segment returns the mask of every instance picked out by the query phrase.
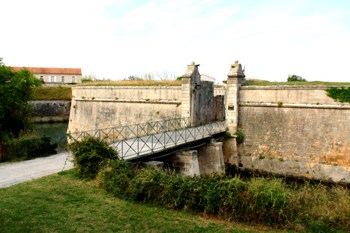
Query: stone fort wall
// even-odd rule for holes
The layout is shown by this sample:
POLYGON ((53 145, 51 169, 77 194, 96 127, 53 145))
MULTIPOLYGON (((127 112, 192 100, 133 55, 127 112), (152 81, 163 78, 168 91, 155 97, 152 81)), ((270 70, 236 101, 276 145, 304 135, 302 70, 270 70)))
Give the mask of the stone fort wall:
POLYGON ((181 87, 166 87, 162 86, 152 87, 147 86, 135 87, 104 86, 98 87, 91 86, 87 87, 76 87, 72 88, 72 99, 68 132, 77 132, 109 128, 115 126, 146 122, 181 117, 181 87))
POLYGON ((326 95, 326 87, 322 86, 271 86, 267 87, 249 86, 242 86, 239 92, 239 113, 238 130, 245 134, 245 143, 239 147, 237 163, 244 168, 253 169, 289 175, 294 175, 338 182, 350 182, 350 105, 337 103, 326 95))

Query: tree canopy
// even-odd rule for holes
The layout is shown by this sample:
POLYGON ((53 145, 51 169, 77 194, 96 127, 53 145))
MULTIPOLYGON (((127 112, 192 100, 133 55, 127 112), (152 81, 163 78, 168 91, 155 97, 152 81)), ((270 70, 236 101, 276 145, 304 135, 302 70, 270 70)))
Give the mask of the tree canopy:
POLYGON ((16 137, 29 125, 31 113, 31 109, 28 103, 33 87, 41 85, 41 81, 34 77, 34 76, 29 70, 25 69, 18 71, 14 71, 11 67, 7 67, 2 61, 2 58, 0 58, 0 142, 2 142, 8 137, 16 137))
POLYGON ((298 81, 302 82, 306 82, 306 79, 305 79, 300 76, 296 75, 292 74, 294 75, 289 75, 287 81, 289 82, 298 81))

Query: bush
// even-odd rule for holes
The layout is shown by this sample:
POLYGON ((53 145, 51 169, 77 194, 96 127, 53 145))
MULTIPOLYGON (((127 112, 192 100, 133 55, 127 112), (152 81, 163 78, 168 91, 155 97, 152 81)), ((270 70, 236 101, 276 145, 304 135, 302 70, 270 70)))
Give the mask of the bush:
POLYGON ((270 180, 265 178, 255 178, 248 182, 247 189, 247 194, 250 201, 248 205, 248 209, 255 214, 254 219, 272 224, 273 223, 283 223, 287 218, 291 195, 289 191, 285 188, 280 179, 274 179, 270 180))
POLYGON ((164 182, 166 182, 169 177, 166 173, 161 171, 156 168, 152 167, 148 167, 142 169, 137 172, 129 184, 129 198, 135 201, 146 203, 157 204, 161 204, 161 197, 163 193, 164 189, 164 182))
POLYGON ((237 144, 242 144, 244 142, 245 136, 241 131, 237 131, 235 134, 236 136, 236 140, 237 144))
POLYGON ((115 196, 121 198, 128 199, 128 193, 130 181, 133 179, 134 175, 131 164, 124 160, 112 160, 107 167, 100 172, 99 179, 99 184, 102 188, 111 193, 115 196))
POLYGON ((169 172, 150 167, 133 170, 131 165, 124 161, 113 161, 108 168, 101 173, 101 186, 118 197, 139 202, 160 205, 173 209, 182 209, 214 215, 219 215, 227 219, 234 219, 248 222, 257 222, 271 225, 296 224, 310 232, 316 232, 322 229, 327 229, 327 232, 335 232, 338 228, 349 231, 350 207, 350 192, 344 188, 309 185, 308 183, 295 186, 286 186, 282 179, 272 178, 255 178, 244 180, 238 177, 229 177, 218 175, 194 177, 176 175, 169 172))
POLYGON ((350 87, 346 88, 342 87, 341 88, 333 87, 328 89, 327 90, 327 96, 331 97, 332 98, 336 101, 341 102, 346 102, 350 103, 350 87))
POLYGON ((56 153, 57 143, 51 143, 51 138, 45 136, 41 137, 34 135, 28 136, 22 136, 18 138, 11 139, 6 143, 7 151, 7 160, 26 159, 32 159, 38 157, 48 156, 56 153))
POLYGON ((289 75, 287 81, 288 82, 306 82, 306 79, 304 79, 300 76, 296 75, 289 75))
POLYGON ((102 168, 107 165, 110 161, 118 158, 117 153, 114 149, 108 146, 108 144, 101 140, 91 137, 86 137, 81 141, 77 141, 71 144, 70 148, 73 154, 74 158, 74 162, 78 170, 78 174, 80 178, 87 179, 94 179, 100 170, 102 168))

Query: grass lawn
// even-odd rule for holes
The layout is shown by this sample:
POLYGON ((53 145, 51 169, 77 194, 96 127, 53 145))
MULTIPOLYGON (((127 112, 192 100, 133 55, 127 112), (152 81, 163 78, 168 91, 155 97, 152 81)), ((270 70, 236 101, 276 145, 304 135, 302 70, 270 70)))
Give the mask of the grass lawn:
POLYGON ((19 184, 11 187, 0 189, 0 232, 114 232, 282 232, 262 226, 252 226, 212 219, 210 219, 184 212, 167 210, 163 208, 159 207, 138 204, 117 199, 101 190, 96 187, 96 183, 92 182, 84 182, 75 177, 73 170, 67 172, 63 172, 26 183, 19 184))
POLYGON ((310 86, 314 85, 327 86, 350 86, 350 83, 348 82, 333 82, 315 81, 311 81, 303 82, 299 81, 283 82, 277 82, 261 80, 247 80, 247 82, 243 85, 248 86, 274 86, 279 85, 298 86, 310 86))

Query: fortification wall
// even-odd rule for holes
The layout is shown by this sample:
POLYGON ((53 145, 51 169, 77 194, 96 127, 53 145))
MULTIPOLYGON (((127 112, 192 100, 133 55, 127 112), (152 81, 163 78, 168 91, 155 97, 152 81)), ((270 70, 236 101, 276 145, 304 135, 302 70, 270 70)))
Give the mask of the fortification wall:
POLYGON ((33 111, 33 117, 32 117, 34 122, 57 122, 68 121, 69 118, 70 108, 71 101, 60 101, 56 100, 52 101, 45 101, 39 100, 41 101, 30 101, 30 105, 32 105, 33 111))
POLYGON ((245 142, 240 148, 237 163, 244 168, 255 169, 283 174, 301 176, 338 182, 350 182, 350 105, 336 103, 326 95, 326 87, 299 86, 293 87, 254 87, 244 86, 239 92, 240 99, 239 112, 239 122, 238 129, 245 134, 245 142))
POLYGON ((181 106, 181 87, 151 87, 147 86, 137 87, 127 87, 109 86, 107 87, 76 87, 72 88, 72 103, 68 128, 68 132, 77 132, 108 128, 120 125, 125 125, 172 118, 181 117, 180 104, 181 106))

